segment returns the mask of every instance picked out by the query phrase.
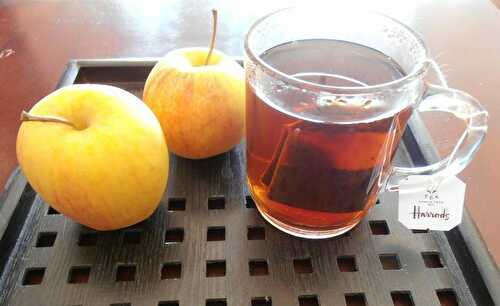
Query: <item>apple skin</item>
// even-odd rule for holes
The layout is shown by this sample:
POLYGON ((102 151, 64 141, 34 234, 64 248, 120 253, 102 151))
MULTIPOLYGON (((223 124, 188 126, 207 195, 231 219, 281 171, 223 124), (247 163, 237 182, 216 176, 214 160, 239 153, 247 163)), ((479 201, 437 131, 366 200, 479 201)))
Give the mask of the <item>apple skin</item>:
POLYGON ((63 214, 82 224, 97 230, 112 230, 132 225, 149 217, 157 207, 166 187, 168 174, 168 151, 160 125, 152 112, 135 96, 121 89, 111 86, 86 84, 64 87, 52 93, 41 100, 31 109, 30 114, 61 117, 73 123, 77 128, 62 123, 26 121, 22 123, 17 136, 17 157, 20 165, 29 182, 47 203, 63 214))
POLYGON ((245 78, 243 68, 230 57, 214 49, 208 65, 204 65, 208 52, 208 48, 185 48, 171 51, 156 64, 147 79, 144 90, 143 100, 153 111, 159 120, 164 132, 170 151, 182 157, 193 159, 204 159, 228 151, 240 142, 244 134, 245 102, 245 78))

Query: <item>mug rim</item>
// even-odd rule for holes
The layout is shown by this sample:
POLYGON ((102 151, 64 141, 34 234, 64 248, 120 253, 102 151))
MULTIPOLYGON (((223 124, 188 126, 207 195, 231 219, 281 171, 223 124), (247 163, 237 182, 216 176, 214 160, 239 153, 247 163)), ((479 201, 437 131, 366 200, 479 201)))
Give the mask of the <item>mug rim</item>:
MULTIPOLYGON (((285 73, 278 70, 264 61, 261 56, 254 53, 250 45, 251 36, 259 25, 265 20, 275 15, 284 11, 300 8, 302 6, 290 6, 273 11, 261 17, 255 21, 249 29, 245 37, 244 44, 245 55, 253 62, 257 64, 264 69, 265 72, 278 79, 292 85, 309 90, 323 91, 324 90, 334 92, 338 94, 364 94, 388 90, 403 86, 419 77, 425 73, 430 63, 428 50, 422 38, 412 29, 398 20, 385 14, 379 12, 368 10, 361 10, 362 13, 372 14, 387 19, 408 31, 415 39, 422 50, 423 50, 424 60, 415 64, 411 72, 397 79, 391 81, 373 85, 363 86, 342 86, 324 85, 304 80, 285 73)), ((341 8, 342 11, 352 12, 353 9, 341 8)), ((357 10, 358 14, 361 11, 357 10)))

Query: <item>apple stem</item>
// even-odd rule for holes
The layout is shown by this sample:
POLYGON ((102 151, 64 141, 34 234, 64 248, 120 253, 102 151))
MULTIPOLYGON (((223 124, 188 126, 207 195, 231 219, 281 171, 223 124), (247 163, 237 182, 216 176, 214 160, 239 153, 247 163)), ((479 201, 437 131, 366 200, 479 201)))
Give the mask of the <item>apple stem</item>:
POLYGON ((23 110, 21 114, 20 119, 22 122, 32 121, 45 122, 50 122, 61 123, 69 125, 73 127, 73 128, 77 128, 74 124, 67 120, 63 118, 51 116, 43 116, 30 114, 27 112, 23 110))
POLYGON ((212 9, 213 24, 211 40, 210 44, 210 48, 206 59, 205 61, 205 65, 208 65, 211 55, 215 45, 216 34, 217 30, 217 20, 218 14, 216 9, 212 9))

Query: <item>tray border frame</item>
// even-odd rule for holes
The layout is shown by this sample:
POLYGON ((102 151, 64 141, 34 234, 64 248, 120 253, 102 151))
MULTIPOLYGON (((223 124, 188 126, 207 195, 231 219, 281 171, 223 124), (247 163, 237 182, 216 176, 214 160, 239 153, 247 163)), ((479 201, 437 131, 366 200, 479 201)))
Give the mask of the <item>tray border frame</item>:
MULTIPOLYGON (((481 301, 481 296, 489 295, 495 305, 500 305, 500 271, 481 236, 479 231, 466 207, 464 211, 462 223, 458 226, 445 234, 452 249, 453 253, 463 272, 470 290, 477 302, 481 301), (473 276, 480 276, 481 281, 476 280, 473 276), (483 292, 485 287, 487 292, 483 292)), ((0 192, 0 247, 8 235, 18 235, 25 223, 13 224, 12 220, 16 220, 25 212, 30 210, 33 200, 22 207, 18 203, 25 192, 31 188, 18 165, 7 180, 4 190, 0 192)), ((56 87, 60 88, 71 84, 76 80, 79 70, 85 67, 140 67, 149 66, 153 67, 160 58, 110 58, 108 59, 74 59, 69 61, 56 87)), ((426 164, 438 159, 438 153, 421 119, 417 115, 409 121, 408 133, 405 133, 404 140, 411 158, 414 162, 426 164)), ((15 249, 11 248, 8 254, 1 254, 5 257, 2 263, 2 256, 0 256, 0 276, 2 275, 11 254, 15 249)), ((235 57, 236 62, 243 63, 243 57, 235 57)))

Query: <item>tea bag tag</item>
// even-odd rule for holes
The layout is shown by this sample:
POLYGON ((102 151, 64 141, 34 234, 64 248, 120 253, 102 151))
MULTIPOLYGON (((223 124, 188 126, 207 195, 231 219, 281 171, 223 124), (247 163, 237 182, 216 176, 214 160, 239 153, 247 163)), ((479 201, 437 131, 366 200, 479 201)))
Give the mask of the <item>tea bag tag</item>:
POLYGON ((409 229, 432 230, 448 231, 461 223, 463 211, 465 191, 466 184, 454 176, 444 179, 437 184, 427 176, 423 175, 408 176, 405 180, 400 182, 399 194, 398 217, 399 221, 409 229), (419 185, 421 188, 414 188, 419 185))

